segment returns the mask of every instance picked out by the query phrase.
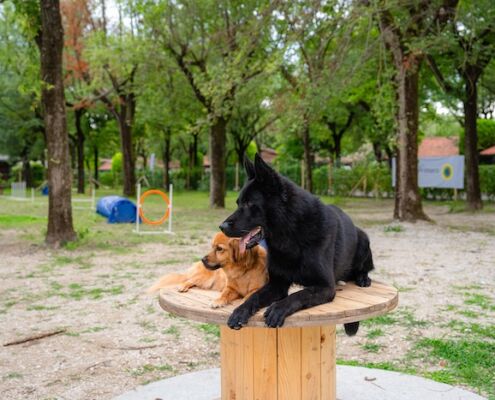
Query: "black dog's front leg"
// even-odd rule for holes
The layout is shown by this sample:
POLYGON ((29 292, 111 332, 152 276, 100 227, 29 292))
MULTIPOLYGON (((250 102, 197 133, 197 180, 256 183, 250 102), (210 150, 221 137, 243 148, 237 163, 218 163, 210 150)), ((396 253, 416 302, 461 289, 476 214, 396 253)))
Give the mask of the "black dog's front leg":
POLYGON ((283 326, 286 317, 300 310, 326 303, 332 301, 335 297, 336 292, 334 284, 331 286, 315 286, 307 287, 297 292, 293 293, 287 297, 271 305, 264 313, 266 326, 274 328, 283 326))
POLYGON ((246 325, 250 317, 255 314, 258 310, 271 304, 274 302, 287 297, 289 285, 288 283, 276 284, 269 282, 267 284, 253 294, 243 303, 234 310, 228 320, 228 326, 233 329, 240 329, 245 325, 246 325))

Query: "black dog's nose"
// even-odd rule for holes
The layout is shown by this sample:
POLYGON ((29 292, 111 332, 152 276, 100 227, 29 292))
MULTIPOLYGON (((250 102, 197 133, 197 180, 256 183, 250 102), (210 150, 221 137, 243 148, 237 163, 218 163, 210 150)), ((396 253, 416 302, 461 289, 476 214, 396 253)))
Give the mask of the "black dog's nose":
POLYGON ((224 231, 224 230, 229 228, 231 226, 231 222, 227 221, 224 221, 219 227, 219 228, 223 233, 224 231))

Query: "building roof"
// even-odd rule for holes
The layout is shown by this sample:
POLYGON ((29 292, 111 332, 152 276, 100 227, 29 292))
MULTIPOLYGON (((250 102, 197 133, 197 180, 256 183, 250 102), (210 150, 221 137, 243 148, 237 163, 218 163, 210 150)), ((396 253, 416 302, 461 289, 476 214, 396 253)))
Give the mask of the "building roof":
POLYGON ((100 171, 111 171, 112 164, 112 160, 110 159, 102 159, 100 163, 100 165, 98 169, 100 171))
POLYGON ((480 155, 487 156, 491 156, 495 155, 495 146, 492 146, 480 152, 480 155))
POLYGON ((443 137, 425 137, 421 143, 418 150, 418 157, 440 157, 458 155, 459 153, 459 148, 457 144, 457 139, 453 138, 443 137))
POLYGON ((260 153, 261 157, 265 162, 269 163, 273 163, 273 160, 277 157, 277 153, 276 150, 269 148, 263 148, 260 153))

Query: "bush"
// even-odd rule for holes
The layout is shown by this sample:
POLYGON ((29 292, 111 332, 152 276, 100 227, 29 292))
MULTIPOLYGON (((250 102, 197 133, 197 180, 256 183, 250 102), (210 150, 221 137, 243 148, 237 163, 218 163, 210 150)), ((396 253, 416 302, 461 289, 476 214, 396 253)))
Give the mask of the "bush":
POLYGON ((486 194, 491 201, 495 200, 495 165, 482 165, 479 167, 480 177, 480 183, 481 193, 486 194))
MULTIPOLYGON (((332 194, 338 196, 348 196, 354 188, 366 195, 390 196, 393 192, 391 181, 391 174, 387 165, 382 165, 375 163, 363 163, 350 168, 341 167, 332 169, 332 186, 329 191, 328 170, 328 165, 323 165, 313 169, 313 191, 315 194, 322 195, 332 194)), ((283 175, 287 177, 297 184, 301 183, 301 166, 299 160, 289 164, 279 164, 277 169, 283 175)))
POLYGON ((117 152, 112 158, 111 165, 111 170, 112 174, 113 182, 114 183, 109 186, 115 186, 124 184, 123 183, 123 157, 121 152, 117 152))
POLYGON ((104 186, 110 187, 114 187, 114 177, 112 172, 100 172, 98 181, 104 186))

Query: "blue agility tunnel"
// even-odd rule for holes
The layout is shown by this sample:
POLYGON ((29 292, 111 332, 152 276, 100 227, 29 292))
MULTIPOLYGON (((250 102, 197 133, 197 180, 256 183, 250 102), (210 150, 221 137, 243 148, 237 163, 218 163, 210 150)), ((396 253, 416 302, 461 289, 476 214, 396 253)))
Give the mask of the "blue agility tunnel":
POLYGON ((136 207, 134 203, 128 199, 123 197, 117 196, 106 196, 99 199, 96 208, 96 212, 101 215, 107 218, 109 223, 136 223, 136 207))

